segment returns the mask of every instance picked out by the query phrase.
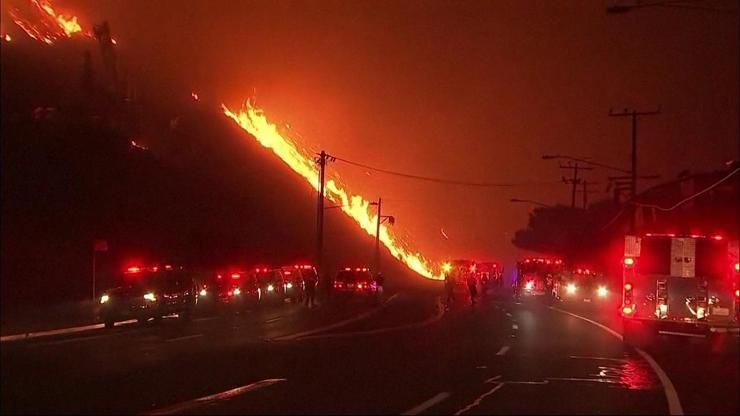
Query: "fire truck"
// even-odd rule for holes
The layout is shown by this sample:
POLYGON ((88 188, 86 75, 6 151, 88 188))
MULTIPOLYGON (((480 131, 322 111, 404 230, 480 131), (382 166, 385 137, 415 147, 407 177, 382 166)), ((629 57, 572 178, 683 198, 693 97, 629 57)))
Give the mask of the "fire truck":
POLYGON ((656 334, 699 336, 725 332, 738 333, 740 284, 737 241, 728 241, 720 235, 708 236, 693 235, 679 236, 672 234, 647 234, 643 237, 626 236, 623 263, 623 280, 621 314, 623 318, 625 342, 633 344, 648 342, 656 334))
POLYGON ((604 274, 595 269, 593 266, 585 265, 571 267, 563 273, 563 278, 557 293, 559 300, 564 301, 591 302, 595 301, 600 302, 608 300, 610 293, 609 283, 604 274))
POLYGON ((544 297, 551 301, 557 299, 563 280, 563 273, 564 267, 562 259, 536 258, 525 258, 517 263, 517 272, 516 281, 514 285, 514 294, 517 299, 524 297, 544 297))

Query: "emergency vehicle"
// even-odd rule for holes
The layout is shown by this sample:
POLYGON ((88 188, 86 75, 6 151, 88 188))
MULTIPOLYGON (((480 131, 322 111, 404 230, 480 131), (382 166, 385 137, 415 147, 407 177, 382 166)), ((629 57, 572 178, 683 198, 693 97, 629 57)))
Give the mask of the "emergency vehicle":
POLYGON ((643 237, 626 236, 623 263, 623 280, 621 314, 623 318, 625 342, 634 343, 644 339, 642 335, 652 336, 657 333, 673 335, 705 335, 718 332, 738 333, 738 303, 740 295, 739 282, 738 241, 728 241, 720 235, 708 236, 693 235, 679 236, 672 234, 647 234, 643 237))
POLYGON ((557 299, 563 279, 563 273, 564 267, 562 259, 538 258, 525 258, 517 263, 517 270, 516 281, 514 285, 514 293, 516 298, 520 299, 523 297, 544 297, 553 300, 557 299))
POLYGON ((566 270, 563 274, 562 280, 557 293, 559 300, 564 301, 577 301, 582 302, 604 301, 615 297, 611 292, 608 282, 604 274, 599 272, 592 266, 581 265, 566 270))

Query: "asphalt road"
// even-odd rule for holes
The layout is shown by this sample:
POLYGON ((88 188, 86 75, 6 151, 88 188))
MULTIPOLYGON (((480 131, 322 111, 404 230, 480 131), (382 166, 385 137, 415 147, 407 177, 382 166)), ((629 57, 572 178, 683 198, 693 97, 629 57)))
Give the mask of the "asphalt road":
POLYGON ((2 343, 2 414, 55 413, 263 414, 267 413, 334 414, 354 413, 425 414, 520 414, 525 413, 566 414, 666 414, 675 409, 660 371, 674 388, 679 407, 685 413, 738 413, 738 340, 726 340, 720 345, 697 339, 660 339, 643 354, 621 342, 615 308, 610 304, 558 304, 558 311, 538 302, 513 303, 508 296, 493 294, 473 308, 464 298, 446 312, 435 290, 406 290, 380 306, 351 300, 310 310, 298 305, 277 305, 237 316, 206 316, 188 324, 169 318, 155 326, 126 325, 117 328, 2 343), (566 311, 616 330, 611 332, 566 311))

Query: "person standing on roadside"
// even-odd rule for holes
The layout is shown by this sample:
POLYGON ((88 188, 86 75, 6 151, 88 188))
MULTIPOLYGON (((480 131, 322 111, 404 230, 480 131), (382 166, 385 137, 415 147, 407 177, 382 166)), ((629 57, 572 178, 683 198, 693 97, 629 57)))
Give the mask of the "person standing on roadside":
POLYGON ((467 279, 467 285, 469 290, 471 302, 471 305, 474 306, 476 302, 477 294, 477 280, 474 274, 471 274, 467 279))
POLYGON ((313 273, 304 273, 304 278, 303 282, 304 284, 305 298, 304 300, 305 304, 308 308, 312 308, 316 306, 315 301, 315 297, 317 281, 317 276, 313 273))

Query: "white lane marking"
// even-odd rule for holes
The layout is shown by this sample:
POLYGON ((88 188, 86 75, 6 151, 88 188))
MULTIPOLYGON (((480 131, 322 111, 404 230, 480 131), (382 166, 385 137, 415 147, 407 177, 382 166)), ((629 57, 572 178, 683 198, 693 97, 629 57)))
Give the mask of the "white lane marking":
POLYGON ((154 415, 166 415, 190 411, 198 407, 219 401, 229 399, 239 395, 288 380, 283 378, 276 379, 267 379, 218 393, 210 395, 187 401, 155 410, 143 414, 154 415))
POLYGON ((301 337, 301 340, 315 339, 320 338, 341 338, 372 335, 415 329, 428 326, 440 320, 443 316, 445 312, 445 309, 439 300, 438 302, 437 307, 437 312, 425 321, 392 327, 375 329, 373 330, 357 331, 333 334, 322 334, 311 336, 301 337))
MULTIPOLYGON (((671 380, 655 360, 646 352, 639 348, 633 348, 645 359, 659 378, 664 388, 664 392, 669 408, 669 414, 674 415, 683 415, 683 410, 676 390, 671 380)), ((617 338, 623 341, 623 335, 604 325, 592 320, 573 313, 550 306, 550 309, 566 314, 593 324, 608 332, 617 338)))
POLYGON ((28 346, 34 348, 40 347, 53 346, 66 344, 73 343, 82 342, 94 340, 110 337, 114 337, 122 333, 118 333, 116 334, 107 334, 76 338, 78 337, 73 338, 54 341, 50 341, 34 343, 28 346))
POLYGON ((498 356, 502 356, 506 354, 510 348, 511 347, 504 345, 506 346, 502 346, 498 352, 495 354, 498 356))
POLYGON ((491 395, 504 386, 504 384, 496 384, 493 388, 477 398, 476 400, 462 409, 458 410, 454 415, 457 416, 462 414, 475 407, 479 406, 483 399, 491 395))
POLYGON ((487 366, 477 366, 476 369, 487 369, 487 366))
POLYGON ((367 318, 379 312, 394 298, 399 294, 396 294, 391 297, 381 306, 351 318, 346 319, 326 326, 317 328, 288 335, 278 337, 271 339, 274 341, 288 341, 306 337, 315 334, 342 327, 367 318))
POLYGON ((672 415, 683 415, 683 409, 674 386, 670 379, 667 375, 654 359, 646 352, 639 348, 634 348, 650 365, 658 376, 664 386, 666 397, 669 407, 669 413, 672 415))
POLYGON ((199 338, 204 336, 204 334, 193 334, 195 335, 191 335, 174 338, 166 340, 165 342, 173 342, 185 340, 190 339, 199 338))
POLYGON ((623 336, 619 333, 608 327, 600 323, 584 317, 564 310, 555 307, 549 306, 550 309, 572 316, 590 323, 606 331, 620 340, 623 340, 623 336))
POLYGON ((441 402, 445 400, 450 396, 450 392, 441 392, 427 400, 401 414, 404 415, 417 415, 441 402))
MULTIPOLYGON (((35 332, 29 332, 20 334, 8 335, 0 337, 0 342, 4 342, 21 340, 42 337, 75 333, 104 328, 104 323, 94 324, 75 327, 66 328, 35 332)), ((120 326, 138 322, 134 319, 126 320, 127 321, 116 322, 114 326, 120 326)))
POLYGON ((264 323, 268 324, 271 323, 276 322, 284 318, 282 316, 278 316, 264 321, 264 323))
POLYGON ((507 317, 512 317, 512 314, 508 312, 505 314, 507 317))
POLYGON ((569 358, 574 359, 598 360, 608 361, 621 362, 625 362, 628 360, 622 359, 612 358, 600 357, 580 356, 569 356, 569 358))
POLYGON ((195 322, 201 322, 213 320, 221 318, 218 316, 214 316, 210 317, 205 317, 192 320, 195 322))
POLYGON ((514 330, 518 330, 519 328, 517 324, 512 324, 512 329, 514 330))
POLYGON ((501 375, 497 375, 497 376, 492 377, 486 380, 485 381, 486 384, 490 384, 501 378, 501 375))
POLYGON ((706 336, 701 334, 696 334, 680 332, 659 330, 661 331, 658 331, 659 334, 671 335, 687 337, 704 338, 706 338, 706 336))

